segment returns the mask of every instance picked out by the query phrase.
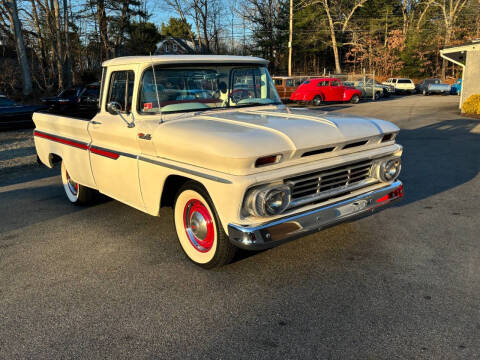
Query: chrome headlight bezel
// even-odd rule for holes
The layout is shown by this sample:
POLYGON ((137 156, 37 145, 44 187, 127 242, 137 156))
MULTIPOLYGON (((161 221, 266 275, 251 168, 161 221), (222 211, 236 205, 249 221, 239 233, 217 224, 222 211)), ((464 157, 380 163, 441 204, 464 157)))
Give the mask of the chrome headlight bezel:
POLYGON ((282 184, 274 184, 270 185, 262 186, 249 190, 245 198, 243 211, 250 215, 263 217, 279 215, 285 211, 290 204, 291 198, 291 189, 288 185, 282 184), (276 194, 283 196, 283 203, 276 209, 272 207, 270 202, 276 194))
POLYGON ((397 157, 393 158, 386 159, 381 161, 377 167, 377 178, 383 182, 390 182, 394 181, 399 177, 402 167, 401 157, 397 157), (393 173, 391 172, 392 168, 393 169, 397 170, 393 173))

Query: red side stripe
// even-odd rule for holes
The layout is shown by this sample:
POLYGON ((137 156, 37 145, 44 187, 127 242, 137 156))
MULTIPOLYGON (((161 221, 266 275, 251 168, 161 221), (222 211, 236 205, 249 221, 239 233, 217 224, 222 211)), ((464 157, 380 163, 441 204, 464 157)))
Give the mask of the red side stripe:
POLYGON ((119 154, 93 147, 90 147, 90 151, 93 153, 110 158, 115 160, 119 158, 119 154))
POLYGON ((34 136, 36 136, 47 139, 57 142, 65 144, 71 146, 86 150, 88 149, 88 145, 71 140, 69 140, 57 137, 47 134, 36 131, 34 131, 34 136))

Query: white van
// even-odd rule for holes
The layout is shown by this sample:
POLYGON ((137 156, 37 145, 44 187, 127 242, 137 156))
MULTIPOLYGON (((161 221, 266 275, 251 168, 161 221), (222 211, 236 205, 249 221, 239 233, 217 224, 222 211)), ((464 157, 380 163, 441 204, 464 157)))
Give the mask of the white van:
POLYGON ((388 81, 383 82, 384 85, 389 85, 394 87, 396 93, 406 93, 411 94, 415 93, 415 85, 411 79, 403 78, 390 78, 386 80, 388 81))

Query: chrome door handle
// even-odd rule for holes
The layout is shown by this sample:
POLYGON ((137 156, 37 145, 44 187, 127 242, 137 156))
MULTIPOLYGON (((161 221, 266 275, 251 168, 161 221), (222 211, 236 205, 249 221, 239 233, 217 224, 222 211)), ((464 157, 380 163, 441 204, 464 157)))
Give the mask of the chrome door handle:
POLYGON ((90 122, 94 125, 100 125, 103 123, 98 121, 93 120, 90 122))

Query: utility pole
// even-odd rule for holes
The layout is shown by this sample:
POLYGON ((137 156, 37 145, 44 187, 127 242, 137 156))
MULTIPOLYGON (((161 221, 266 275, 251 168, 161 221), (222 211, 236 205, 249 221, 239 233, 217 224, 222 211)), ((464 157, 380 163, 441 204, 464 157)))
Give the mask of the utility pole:
POLYGON ((292 76, 292 52, 293 32, 293 0, 290 0, 290 4, 289 27, 289 41, 288 46, 289 50, 288 67, 288 76, 292 76))

